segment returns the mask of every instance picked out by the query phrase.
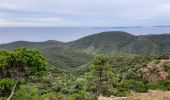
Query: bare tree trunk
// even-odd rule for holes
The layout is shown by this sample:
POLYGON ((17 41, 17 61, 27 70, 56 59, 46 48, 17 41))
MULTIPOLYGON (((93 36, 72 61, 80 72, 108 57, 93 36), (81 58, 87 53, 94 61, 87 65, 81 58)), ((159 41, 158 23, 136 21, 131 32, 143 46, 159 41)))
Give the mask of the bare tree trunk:
POLYGON ((10 95, 7 99, 7 100, 11 100, 11 99, 14 94, 14 92, 16 88, 18 81, 16 81, 14 86, 13 87, 10 95))

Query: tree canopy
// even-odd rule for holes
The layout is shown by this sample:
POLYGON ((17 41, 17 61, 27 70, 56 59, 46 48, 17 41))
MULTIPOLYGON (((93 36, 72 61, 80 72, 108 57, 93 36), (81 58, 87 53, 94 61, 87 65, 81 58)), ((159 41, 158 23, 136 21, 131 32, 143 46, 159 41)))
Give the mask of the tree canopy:
POLYGON ((0 51, 0 95, 5 93, 2 93, 6 91, 16 82, 13 81, 18 81, 22 79, 27 80, 29 76, 39 76, 39 77, 43 75, 46 71, 46 69, 47 63, 45 59, 40 52, 36 50, 32 50, 24 48, 19 48, 12 51, 0 51))
POLYGON ((98 55, 100 56, 96 56, 96 57, 92 62, 90 66, 91 66, 91 70, 90 72, 86 74, 86 76, 88 80, 90 90, 88 91, 94 92, 98 95, 108 95, 110 94, 109 91, 111 88, 109 87, 112 87, 111 83, 112 77, 113 79, 112 75, 113 76, 111 68, 109 64, 109 57, 102 55, 98 55))

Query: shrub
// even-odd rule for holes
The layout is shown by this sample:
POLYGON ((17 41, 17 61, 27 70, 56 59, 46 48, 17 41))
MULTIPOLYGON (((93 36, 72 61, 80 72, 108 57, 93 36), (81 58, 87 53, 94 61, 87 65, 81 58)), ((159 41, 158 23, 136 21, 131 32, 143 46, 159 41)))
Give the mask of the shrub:
POLYGON ((62 88, 60 92, 64 94, 68 94, 69 93, 69 89, 65 88, 62 88))
POLYGON ((85 100, 84 97, 85 96, 79 93, 75 93, 77 94, 74 94, 67 96, 67 100, 85 100))
POLYGON ((42 100, 58 100, 57 95, 56 93, 52 92, 53 93, 48 93, 43 95, 42 97, 41 95, 42 100))
POLYGON ((149 89, 150 89, 154 90, 152 89, 156 90, 155 89, 168 90, 169 92, 170 88, 170 80, 163 80, 158 83, 152 84, 148 84, 149 89))
POLYGON ((125 81, 115 84, 114 85, 115 90, 116 89, 114 94, 118 96, 126 96, 130 94, 130 90, 137 92, 147 92, 148 89, 147 86, 140 81, 132 80, 125 80, 125 81))
POLYGON ((15 82, 13 79, 7 78, 3 78, 5 79, 1 79, 0 82, 0 96, 10 95, 8 94, 10 93, 13 86, 15 82))
POLYGON ((12 99, 15 100, 40 100, 40 96, 38 94, 38 90, 36 86, 32 84, 27 84, 29 85, 21 85, 14 95, 12 99))

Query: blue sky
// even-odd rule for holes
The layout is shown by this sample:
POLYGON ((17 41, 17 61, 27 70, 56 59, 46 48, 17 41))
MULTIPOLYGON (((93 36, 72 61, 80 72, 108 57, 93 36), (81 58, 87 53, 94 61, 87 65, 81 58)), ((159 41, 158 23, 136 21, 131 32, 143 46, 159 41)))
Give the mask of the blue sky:
POLYGON ((139 25, 143 26, 162 25, 170 25, 170 0, 0 0, 0 27, 23 26, 134 26, 139 25))

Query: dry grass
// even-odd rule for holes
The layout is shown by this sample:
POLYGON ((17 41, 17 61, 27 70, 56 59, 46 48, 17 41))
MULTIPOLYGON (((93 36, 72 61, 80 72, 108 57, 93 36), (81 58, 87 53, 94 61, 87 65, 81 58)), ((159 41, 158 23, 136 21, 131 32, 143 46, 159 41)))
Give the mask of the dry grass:
POLYGON ((99 97, 98 100, 170 100, 170 91, 165 92, 157 90, 149 90, 148 93, 140 93, 135 96, 123 97, 99 97))

